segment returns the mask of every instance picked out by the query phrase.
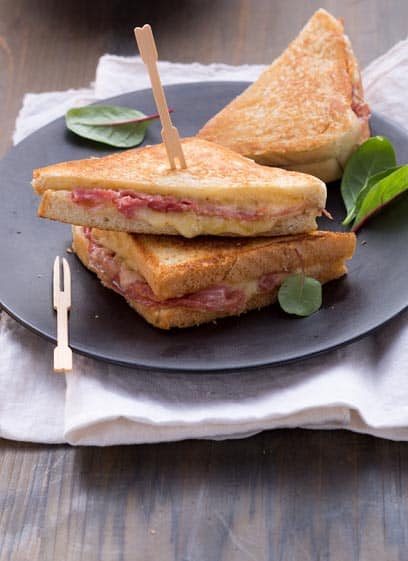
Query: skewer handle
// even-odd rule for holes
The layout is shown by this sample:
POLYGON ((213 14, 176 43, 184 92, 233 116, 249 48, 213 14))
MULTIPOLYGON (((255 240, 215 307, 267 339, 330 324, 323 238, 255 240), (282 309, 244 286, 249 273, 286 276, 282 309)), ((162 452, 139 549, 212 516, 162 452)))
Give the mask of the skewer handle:
POLYGON ((57 339, 58 343, 54 350, 54 372, 60 372, 68 371, 72 370, 72 352, 68 345, 68 308, 65 306, 60 306, 57 310, 57 339))
POLYGON ((54 371, 61 372, 72 370, 72 352, 68 345, 68 314, 71 304, 71 277, 68 263, 65 258, 62 259, 63 271, 63 279, 64 289, 62 290, 60 284, 60 257, 55 258, 53 272, 53 306, 57 313, 57 345, 54 350, 54 371))
POLYGON ((158 55, 156 46, 151 27, 150 25, 146 24, 142 28, 136 27, 134 31, 140 54, 143 61, 147 67, 154 97, 160 117, 162 125, 161 135, 165 146, 171 169, 176 169, 176 164, 175 160, 178 159, 181 168, 187 167, 178 131, 176 127, 172 124, 163 88, 157 66, 158 55))

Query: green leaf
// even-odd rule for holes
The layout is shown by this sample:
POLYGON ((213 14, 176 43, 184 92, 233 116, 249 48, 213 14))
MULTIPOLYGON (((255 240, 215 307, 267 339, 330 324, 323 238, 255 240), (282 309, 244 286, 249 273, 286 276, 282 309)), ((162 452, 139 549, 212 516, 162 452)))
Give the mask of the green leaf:
POLYGON ((369 177, 366 182, 364 186, 359 193, 356 200, 355 204, 346 217, 341 224, 346 225, 351 224, 357 215, 361 207, 363 201, 367 194, 375 184, 392 173, 401 167, 393 167, 380 172, 376 174, 369 177))
POLYGON ((368 179, 372 176, 382 171, 396 166, 396 160, 394 148, 388 138, 377 136, 369 139, 361 145, 352 155, 349 159, 345 168, 341 184, 341 192, 348 216, 351 213, 356 203, 360 191, 366 187, 368 179))
POLYGON ((84 107, 70 109, 66 114, 66 125, 69 130, 82 137, 113 146, 121 148, 130 148, 138 145, 143 141, 147 127, 150 121, 157 118, 157 115, 147 117, 141 112, 130 108, 111 106, 86 106, 84 107))
POLYGON ((322 287, 320 282, 314 278, 308 277, 301 273, 287 277, 281 286, 278 293, 278 301, 283 310, 288 313, 300 316, 309 316, 320 308, 322 303, 322 287))
POLYGON ((356 216, 354 225, 352 231, 358 231, 368 218, 377 213, 386 205, 390 203, 394 199, 408 189, 408 164, 400 167, 373 185, 362 201, 360 208, 356 216))

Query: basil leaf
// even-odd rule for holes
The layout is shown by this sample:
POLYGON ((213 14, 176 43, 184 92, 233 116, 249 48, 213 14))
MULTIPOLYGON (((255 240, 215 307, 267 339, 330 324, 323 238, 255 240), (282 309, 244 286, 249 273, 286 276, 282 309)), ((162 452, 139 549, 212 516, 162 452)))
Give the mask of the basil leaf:
MULTIPOLYGON (((143 141, 149 121, 145 120, 146 116, 142 112, 129 108, 113 106, 86 106, 84 107, 70 109, 66 114, 66 125, 69 130, 82 137, 113 146, 121 148, 128 148, 136 146, 143 141)), ((153 115, 152 119, 157 118, 153 115)))
POLYGON ((359 230, 366 220, 381 210, 384 206, 388 204, 394 199, 408 189, 408 164, 400 167, 395 171, 385 177, 372 186, 362 202, 359 210, 356 216, 354 225, 352 229, 354 231, 359 230))
POLYGON ((288 313, 300 316, 309 316, 320 308, 322 303, 322 287, 320 282, 314 278, 308 277, 300 273, 287 277, 280 287, 278 294, 278 301, 283 310, 288 313))
POLYGON ((392 173, 401 167, 394 167, 380 172, 367 178, 367 180, 364 186, 359 193, 356 200, 355 204, 341 224, 347 225, 353 222, 359 211, 361 207, 363 201, 367 194, 375 184, 392 173))
POLYGON ((349 215, 356 203, 357 198, 361 190, 365 188, 369 177, 387 169, 395 167, 396 163, 395 151, 390 141, 386 137, 376 136, 369 139, 361 145, 352 155, 347 162, 343 175, 341 186, 341 192, 346 209, 349 215))

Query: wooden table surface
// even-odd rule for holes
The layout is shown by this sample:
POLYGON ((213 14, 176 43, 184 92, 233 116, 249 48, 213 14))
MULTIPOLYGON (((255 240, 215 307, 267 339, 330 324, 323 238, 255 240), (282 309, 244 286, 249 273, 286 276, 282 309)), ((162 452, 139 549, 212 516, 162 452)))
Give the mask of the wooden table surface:
MULTIPOLYGON (((222 442, 198 441, 101 449, 37 445, 0 440, 0 560, 83 561, 189 561, 266 560, 294 561, 407 560, 408 445, 340 431, 279 430, 266 432, 248 439, 222 442)), ((10 147, 14 122, 25 92, 38 92, 87 86, 93 78, 98 57, 106 52, 124 55, 136 54, 132 26, 150 22, 154 27, 161 59, 187 62, 268 63, 285 48, 314 10, 322 6, 345 18, 347 30, 363 66, 407 35, 408 7, 406 0, 320 0, 178 0, 157 1, 105 0, 0 0, 0 155, 10 147)))

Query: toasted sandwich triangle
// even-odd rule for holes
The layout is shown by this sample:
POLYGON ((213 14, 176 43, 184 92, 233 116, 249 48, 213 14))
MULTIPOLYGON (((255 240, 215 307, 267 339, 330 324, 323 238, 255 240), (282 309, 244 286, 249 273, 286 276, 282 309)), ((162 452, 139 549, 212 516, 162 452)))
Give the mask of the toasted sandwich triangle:
POLYGON ((343 24, 324 10, 318 10, 311 18, 298 36, 279 57, 262 73, 260 77, 239 96, 232 101, 205 125, 199 133, 200 137, 223 145, 263 164, 282 166, 286 168, 313 174, 325 181, 331 181, 341 176, 343 166, 353 149, 369 136, 368 120, 369 110, 364 101, 359 69, 348 38, 344 33, 343 24))
POLYGON ((95 157, 58 163, 34 170, 32 184, 36 194, 42 194, 47 190, 72 190, 77 188, 90 189, 95 188, 121 190, 126 189, 155 194, 203 197, 213 196, 217 198, 235 201, 239 191, 259 189, 263 191, 274 190, 269 195, 274 198, 281 192, 283 196, 288 198, 302 191, 307 195, 311 192, 324 193, 324 187, 318 179, 304 174, 289 173, 285 170, 261 166, 222 146, 196 137, 182 139, 182 144, 187 162, 187 169, 170 169, 165 147, 161 144, 120 152, 100 158, 95 157))
POLYGON ((326 187, 322 181, 310 175, 262 166, 220 145, 193 137, 184 139, 182 143, 188 169, 170 169, 164 145, 160 144, 110 155, 106 157, 64 162, 35 170, 32 183, 35 191, 42 196, 38 214, 43 217, 73 224, 134 233, 182 235, 186 237, 201 235, 277 235, 306 232, 316 228, 316 217, 320 215, 326 203, 326 187))
POLYGON ((345 262, 353 256, 357 239, 354 234, 317 231, 302 235, 279 238, 261 238, 250 240, 203 238, 188 240, 173 237, 129 235, 125 233, 73 227, 73 249, 85 266, 96 273, 103 284, 122 295, 133 308, 152 324, 161 328, 186 327, 241 313, 268 305, 275 301, 279 287, 287 276, 302 271, 324 283, 343 276, 347 270, 345 262))

